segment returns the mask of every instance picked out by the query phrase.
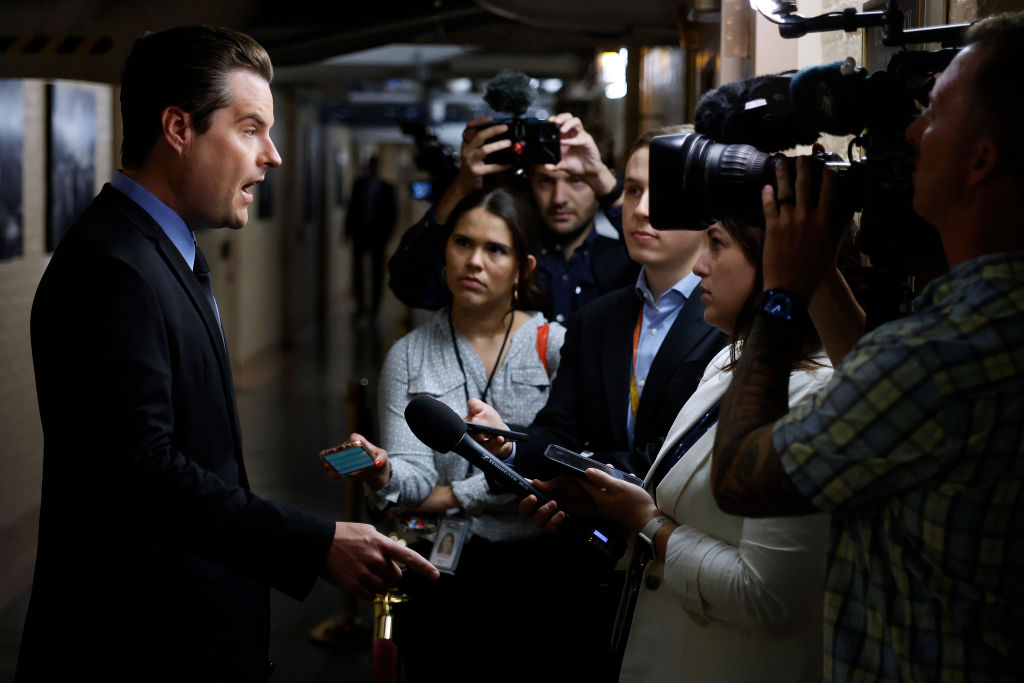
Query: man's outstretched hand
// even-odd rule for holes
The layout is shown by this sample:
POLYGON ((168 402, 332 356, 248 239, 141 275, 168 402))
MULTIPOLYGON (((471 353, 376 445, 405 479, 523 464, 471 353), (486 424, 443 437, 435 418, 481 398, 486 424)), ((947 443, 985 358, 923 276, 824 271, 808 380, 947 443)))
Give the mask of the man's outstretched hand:
POLYGON ((402 572, 396 563, 400 562, 430 579, 438 579, 439 571, 419 554, 381 534, 372 526, 368 524, 336 522, 335 535, 325 563, 322 575, 326 580, 348 593, 370 601, 377 593, 383 593, 401 579, 402 572))

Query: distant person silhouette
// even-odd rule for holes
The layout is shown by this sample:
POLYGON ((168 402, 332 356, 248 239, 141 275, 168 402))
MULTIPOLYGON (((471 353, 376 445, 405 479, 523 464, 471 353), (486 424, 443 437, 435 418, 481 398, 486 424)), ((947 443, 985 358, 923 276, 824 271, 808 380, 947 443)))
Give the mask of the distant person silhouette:
POLYGON ((364 166, 363 173, 353 184, 348 211, 345 222, 345 238, 352 242, 352 261, 353 293, 357 307, 357 316, 369 312, 375 316, 379 310, 384 280, 384 258, 386 245, 393 231, 396 218, 396 202, 394 186, 378 177, 378 157, 372 157, 364 166), (370 260, 371 298, 367 306, 364 264, 368 256, 370 260))

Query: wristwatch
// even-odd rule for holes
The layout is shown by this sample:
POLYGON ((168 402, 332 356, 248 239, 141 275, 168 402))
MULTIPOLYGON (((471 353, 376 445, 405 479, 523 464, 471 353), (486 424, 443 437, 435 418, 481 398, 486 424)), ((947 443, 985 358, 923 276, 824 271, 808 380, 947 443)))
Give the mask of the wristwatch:
POLYGON ((639 538, 648 544, 653 549, 654 545, 654 541, 657 531, 666 524, 672 522, 671 518, 665 515, 657 515, 646 523, 638 534, 639 538))
POLYGON ((624 179, 617 172, 611 171, 617 182, 609 192, 596 198, 602 210, 606 210, 616 202, 623 193, 624 185, 624 179))
POLYGON ((782 320, 792 322, 797 318, 804 318, 806 313, 803 303, 794 295, 782 289, 769 289, 763 293, 762 310, 770 316, 782 320))

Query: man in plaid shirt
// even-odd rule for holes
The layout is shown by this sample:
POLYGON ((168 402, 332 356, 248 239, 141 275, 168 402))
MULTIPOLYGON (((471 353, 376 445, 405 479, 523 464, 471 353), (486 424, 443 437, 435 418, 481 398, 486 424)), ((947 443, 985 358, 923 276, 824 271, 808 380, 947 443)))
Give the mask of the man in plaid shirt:
POLYGON ((967 32, 967 45, 936 82, 929 106, 906 132, 916 152, 914 209, 938 229, 951 271, 931 282, 915 302, 915 314, 880 327, 858 339, 864 319, 845 286, 819 257, 837 244, 829 216, 836 179, 827 171, 818 197, 813 197, 808 160, 798 160, 795 189, 784 167, 778 170, 778 196, 767 187, 762 196, 768 220, 763 272, 766 300, 722 405, 713 463, 713 487, 721 508, 745 516, 830 512, 833 524, 826 588, 824 679, 839 681, 935 681, 1024 680, 1024 138, 1020 118, 1024 105, 1019 77, 1024 66, 1024 12, 980 21, 967 32), (809 402, 787 413, 786 387, 795 329, 814 321, 837 367, 831 383, 809 402))

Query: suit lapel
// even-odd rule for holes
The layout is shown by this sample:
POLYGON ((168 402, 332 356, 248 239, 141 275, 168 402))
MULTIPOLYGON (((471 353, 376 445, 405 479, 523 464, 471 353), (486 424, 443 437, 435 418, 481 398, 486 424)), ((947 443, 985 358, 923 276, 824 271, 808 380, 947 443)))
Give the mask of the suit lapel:
POLYGON ((215 315, 198 281, 179 251, 152 217, 133 201, 107 184, 99 197, 108 201, 121 213, 146 237, 152 241, 157 252, 173 274, 202 320, 210 343, 217 358, 225 396, 233 421, 235 443, 239 445, 236 451, 242 481, 248 486, 240 449, 241 437, 232 378, 228 356, 215 315))
POLYGON ((632 372, 632 337, 634 328, 642 303, 633 289, 623 290, 621 297, 612 303, 610 315, 601 319, 602 329, 600 333, 604 341, 604 347, 601 357, 615 359, 611 365, 602 367, 606 400, 605 410, 616 443, 627 443, 627 412, 629 404, 629 390, 632 372))
MULTIPOLYGON (((658 455, 651 467, 645 481, 645 489, 652 490, 652 477, 663 461, 674 453, 679 443, 688 433, 722 397, 728 387, 728 381, 720 381, 720 372, 715 375, 705 376, 705 380, 686 403, 673 423, 658 455)), ((672 486, 680 492, 684 490, 695 472, 711 455, 710 450, 693 448, 702 441, 698 440, 668 472, 662 482, 671 478, 673 482, 672 486)), ((707 438, 707 433, 701 439, 707 438)))

